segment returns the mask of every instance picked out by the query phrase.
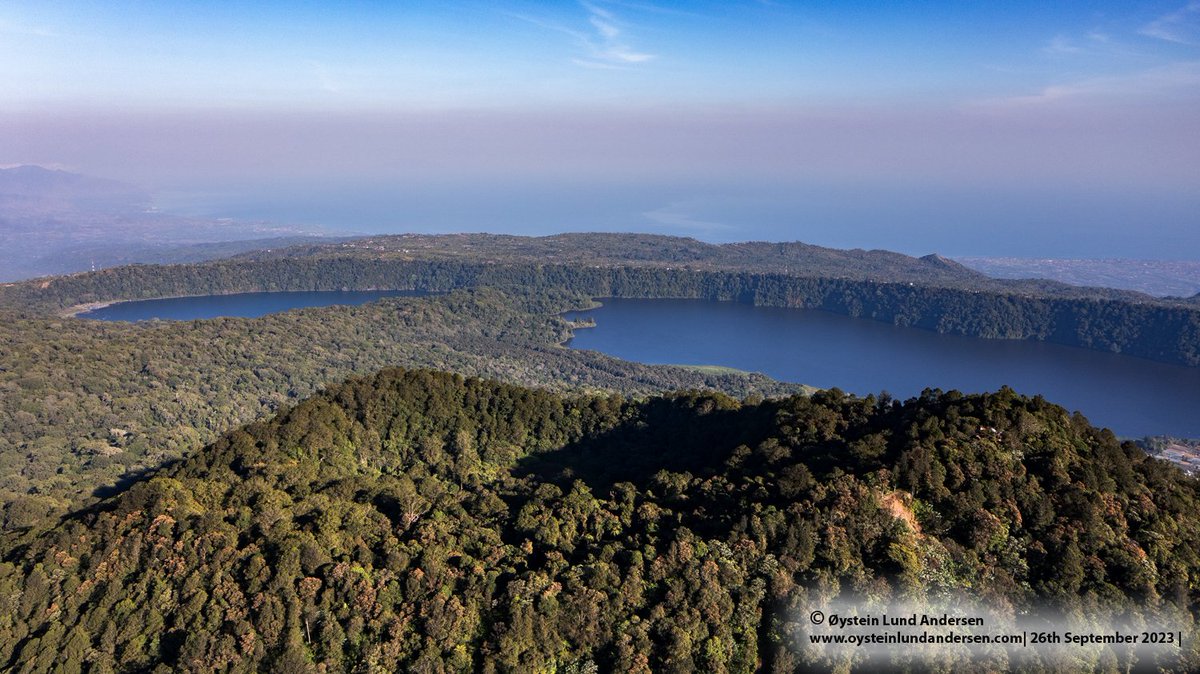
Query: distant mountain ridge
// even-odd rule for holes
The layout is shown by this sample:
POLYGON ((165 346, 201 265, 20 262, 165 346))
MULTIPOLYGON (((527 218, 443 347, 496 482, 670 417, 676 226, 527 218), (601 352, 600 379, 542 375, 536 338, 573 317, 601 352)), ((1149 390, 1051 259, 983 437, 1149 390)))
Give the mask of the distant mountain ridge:
POLYGON ((32 165, 23 165, 0 170, 0 198, 9 199, 18 197, 44 199, 56 198, 71 201, 94 199, 111 200, 124 206, 147 205, 150 199, 149 193, 132 185, 109 179, 88 176, 57 169, 49 169, 32 165))
MULTIPOLYGON (((140 188, 118 181, 36 166, 20 166, 0 170, 0 246, 5 252, 4 266, 0 266, 0 281, 74 272, 136 262, 168 262, 213 259, 203 248, 185 252, 181 247, 241 240, 304 236, 319 233, 315 230, 253 223, 182 217, 154 211, 152 195, 140 188)), ((219 256, 244 251, 248 246, 220 249, 219 256)), ((293 238, 287 243, 296 243, 307 239, 293 238)))
POLYGON ((0 194, 8 195, 13 194, 29 195, 55 192, 64 193, 110 193, 123 191, 134 192, 139 191, 129 184, 110 179, 93 177, 60 169, 53 169, 35 165, 18 165, 0 169, 0 194))

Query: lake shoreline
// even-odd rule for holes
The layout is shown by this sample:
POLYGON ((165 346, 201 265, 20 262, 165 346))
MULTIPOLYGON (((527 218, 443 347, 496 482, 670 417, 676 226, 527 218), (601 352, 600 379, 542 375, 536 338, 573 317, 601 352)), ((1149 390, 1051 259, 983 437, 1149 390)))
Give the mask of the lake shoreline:
POLYGON ((250 318, 277 312, 298 309, 327 306, 354 306, 391 297, 422 297, 436 293, 418 289, 373 288, 369 289, 307 290, 243 291, 194 294, 170 295, 147 298, 112 300, 78 304, 58 312, 59 317, 86 320, 137 322, 148 320, 205 320, 221 317, 231 317, 250 318), (304 295, 313 294, 379 294, 379 296, 359 302, 336 302, 312 304, 303 303, 254 315, 200 316, 188 318, 179 317, 173 318, 150 316, 132 319, 120 319, 92 316, 88 314, 121 304, 135 304, 176 300, 197 300, 209 298, 224 298, 240 296, 278 296, 290 294, 304 295))
POLYGON ((60 311, 58 315, 63 318, 81 318, 83 314, 89 313, 127 300, 112 300, 114 301, 97 302, 78 304, 60 311))
POLYGON ((190 294, 168 295, 128 299, 117 299, 77 304, 57 311, 57 315, 62 318, 81 318, 87 313, 123 303, 210 297, 221 297, 237 295, 325 292, 335 293, 364 292, 392 292, 403 293, 408 292, 432 294, 435 292, 409 288, 384 288, 372 287, 366 288, 327 290, 244 290, 190 294))
POLYGON ((570 343, 575 337, 574 330, 587 329, 591 329, 596 327, 596 322, 594 318, 589 317, 590 324, 582 324, 579 320, 568 318, 568 314, 578 313, 592 311, 603 307, 605 305, 596 298, 589 298, 587 306, 579 308, 572 308, 554 315, 567 324, 567 337, 556 345, 562 348, 571 348, 570 343))

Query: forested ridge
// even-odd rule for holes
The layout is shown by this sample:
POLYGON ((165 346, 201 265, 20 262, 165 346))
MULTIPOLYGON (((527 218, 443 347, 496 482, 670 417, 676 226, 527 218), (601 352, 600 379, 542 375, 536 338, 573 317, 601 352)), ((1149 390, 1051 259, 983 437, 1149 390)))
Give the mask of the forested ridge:
POLYGON ((133 266, 5 286, 0 293, 0 305, 27 311, 59 311, 80 304, 165 296, 272 290, 395 289, 445 290, 489 285, 518 293, 567 292, 596 297, 681 297, 737 301, 773 306, 812 308, 948 333, 987 338, 1043 340, 1194 366, 1200 364, 1200 310, 1194 303, 1106 289, 1080 288, 1049 282, 990 280, 942 258, 915 258, 879 251, 831 251, 801 244, 730 244, 735 252, 689 240, 635 235, 587 235, 545 238, 568 242, 549 252, 543 239, 458 235, 441 237, 384 237, 323 246, 305 246, 196 265, 133 266), (586 259, 584 242, 613 241, 586 259))
MULTIPOLYGON (((1200 572, 1197 482, 1054 405, 1008 392, 970 396, 932 391, 908 401, 847 396, 836 390, 760 401, 696 392, 630 401, 615 395, 570 396, 437 372, 390 369, 332 387, 271 419, 227 433, 210 446, 45 531, 7 535, 0 556, 0 667, 14 671, 786 672, 834 667, 802 651, 800 608, 816 596, 854 593, 882 597, 937 597, 962 592, 1012 612, 1040 602, 1085 612, 1108 606, 1150 616, 1177 606, 1194 618, 1200 572)), ((1140 665, 1182 672, 1200 667, 1194 640, 1178 659, 1134 663, 1111 651, 1064 668, 1116 672, 1140 665)), ((944 664, 946 671, 998 671, 1012 664, 1000 650, 979 661, 944 664)))
POLYGON ((778 395, 803 389, 756 375, 638 364, 558 346, 569 334, 569 324, 555 314, 588 305, 587 299, 557 292, 527 298, 485 289, 424 298, 392 299, 357 307, 335 306, 294 311, 257 318, 129 324, 0 313, 0 529, 24 528, 69 508, 77 508, 119 483, 198 448, 236 426, 269 416, 274 410, 307 397, 325 385, 391 365, 438 368, 556 390, 607 391, 641 395, 676 388, 710 388, 738 395, 778 395))

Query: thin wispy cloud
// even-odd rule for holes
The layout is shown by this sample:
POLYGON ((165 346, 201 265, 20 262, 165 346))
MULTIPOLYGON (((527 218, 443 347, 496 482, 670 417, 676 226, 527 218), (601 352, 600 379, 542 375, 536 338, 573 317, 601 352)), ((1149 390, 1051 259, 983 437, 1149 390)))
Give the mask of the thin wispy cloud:
POLYGON ((624 31, 619 20, 613 12, 588 2, 582 2, 581 6, 588 12, 588 21, 594 32, 593 37, 585 42, 592 58, 605 62, 631 64, 644 62, 653 59, 655 55, 636 50, 628 45, 623 38, 624 31))
POLYGON ((613 18, 612 13, 584 2, 583 6, 589 10, 589 22, 604 40, 615 40, 620 34, 620 30, 612 24, 613 18))
POLYGON ((1158 96, 1195 95, 1200 91, 1200 60, 1176 63, 1128 74, 1089 78, 1075 82, 1048 86, 1035 94, 989 99, 970 107, 999 108, 1044 105, 1088 98, 1125 98, 1152 95, 1158 96))
POLYGON ((578 28, 522 14, 507 14, 513 17, 552 31, 559 32, 572 38, 581 50, 582 54, 571 59, 572 63, 581 67, 597 69, 617 69, 646 62, 654 59, 656 55, 632 48, 625 38, 626 32, 622 21, 614 12, 589 2, 581 2, 580 7, 584 10, 586 27, 578 28))
POLYGON ((1085 33, 1074 35, 1059 33, 1049 40, 1039 50, 1042 54, 1050 56, 1114 58, 1123 59, 1133 57, 1144 59, 1148 56, 1144 48, 1135 47, 1123 41, 1115 39, 1108 33, 1094 29, 1085 33))
POLYGON ((602 70, 622 70, 627 69, 627 66, 618 65, 611 63, 572 57, 571 62, 576 65, 584 68, 602 70))
POLYGON ((49 38, 54 37, 60 37, 59 33, 47 27, 42 26, 21 24, 0 18, 0 34, 18 35, 49 38))
POLYGON ((666 7, 654 4, 638 2, 631 2, 624 0, 609 0, 609 4, 644 12, 655 14, 674 16, 694 17, 701 16, 699 13, 685 10, 674 7, 666 7))
POLYGON ((1193 0, 1183 7, 1156 19, 1142 28, 1139 33, 1146 36, 1175 43, 1193 45, 1200 44, 1200 0, 1193 0))
POLYGON ((1050 54, 1075 54, 1083 52, 1083 48, 1075 44, 1068 38, 1062 35, 1057 35, 1041 50, 1045 53, 1050 54))

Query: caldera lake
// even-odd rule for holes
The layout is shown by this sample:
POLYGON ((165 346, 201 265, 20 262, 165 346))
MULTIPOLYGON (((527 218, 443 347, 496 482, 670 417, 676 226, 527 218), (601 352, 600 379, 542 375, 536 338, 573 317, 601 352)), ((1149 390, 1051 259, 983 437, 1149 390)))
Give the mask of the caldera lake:
POLYGON ((1030 340, 994 340, 942 334, 816 310, 756 306, 740 303, 682 299, 607 299, 600 308, 566 315, 570 319, 594 318, 596 327, 577 329, 568 345, 648 364, 715 365, 759 372, 784 380, 863 395, 885 391, 898 398, 916 396, 925 388, 955 389, 967 393, 994 391, 1005 385, 1024 395, 1039 395, 1070 410, 1082 412, 1093 424, 1112 429, 1118 436, 1134 438, 1150 435, 1200 438, 1200 368, 1161 363, 1141 358, 1030 340))
POLYGON ((423 291, 389 290, 367 291, 302 291, 256 292, 219 295, 190 296, 118 302, 78 314, 79 318, 95 319, 109 321, 188 320, 224 317, 256 317, 298 308, 337 305, 358 305, 388 297, 407 296, 424 296, 430 294, 423 291))

